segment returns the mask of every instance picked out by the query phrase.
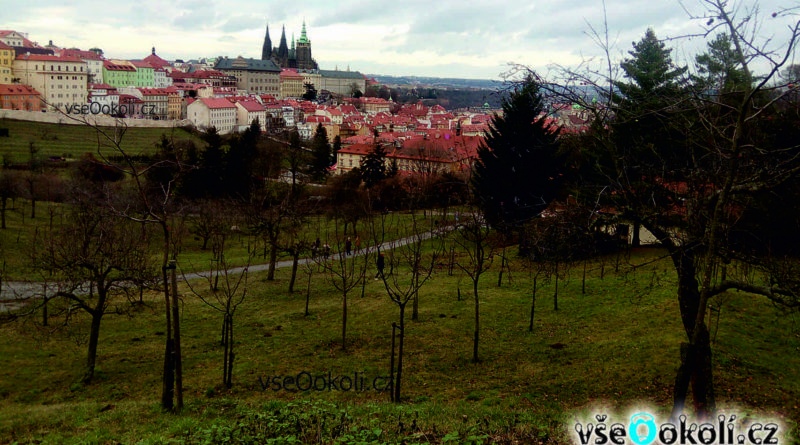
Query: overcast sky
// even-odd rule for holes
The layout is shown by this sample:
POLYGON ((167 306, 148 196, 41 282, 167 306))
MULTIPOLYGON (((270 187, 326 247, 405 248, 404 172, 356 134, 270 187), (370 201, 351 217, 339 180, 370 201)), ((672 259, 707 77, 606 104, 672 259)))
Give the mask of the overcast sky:
MULTIPOLYGON (((603 29, 603 2, 599 0, 458 0, 378 0, 304 0, 291 1, 233 0, 200 2, 147 0, 97 2, 93 1, 38 0, 34 2, 4 2, 0 19, 0 28, 27 32, 30 39, 45 45, 51 39, 57 46, 87 48, 101 47, 110 58, 143 58, 154 45, 158 55, 168 60, 219 56, 260 58, 265 26, 269 22, 273 45, 278 46, 282 25, 286 26, 287 39, 299 38, 302 22, 305 18, 314 58, 323 69, 353 69, 363 73, 495 79, 509 69, 509 63, 524 64, 542 72, 551 64, 573 66, 598 54, 598 48, 587 34, 591 26, 603 29)), ((614 45, 613 56, 620 58, 641 38, 648 27, 653 27, 660 39, 698 32, 705 21, 691 20, 685 10, 700 11, 697 0, 666 0, 605 0, 609 32, 614 45)), ((770 17, 780 7, 797 7, 800 0, 761 0, 760 10, 763 21, 759 34, 781 41, 791 17, 770 17)), ((669 41, 675 58, 686 63, 702 44, 700 39, 669 41)), ((749 8, 755 0, 739 2, 749 8)))

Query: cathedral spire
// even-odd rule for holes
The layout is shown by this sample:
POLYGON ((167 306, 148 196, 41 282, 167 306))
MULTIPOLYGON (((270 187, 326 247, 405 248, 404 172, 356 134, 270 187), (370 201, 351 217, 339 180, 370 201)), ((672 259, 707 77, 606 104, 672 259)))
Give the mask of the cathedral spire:
POLYGON ((299 38, 298 43, 309 44, 310 44, 310 42, 307 36, 306 31, 306 24, 304 19, 303 21, 301 35, 300 40, 299 38))
POLYGON ((277 54, 278 58, 283 62, 281 63, 287 63, 284 61, 288 60, 289 52, 286 37, 285 28, 285 24, 282 28, 282 32, 277 54))
POLYGON ((262 47, 262 53, 261 60, 269 60, 272 55, 272 44, 269 33, 269 27, 267 23, 266 27, 266 31, 265 36, 264 43, 262 47))

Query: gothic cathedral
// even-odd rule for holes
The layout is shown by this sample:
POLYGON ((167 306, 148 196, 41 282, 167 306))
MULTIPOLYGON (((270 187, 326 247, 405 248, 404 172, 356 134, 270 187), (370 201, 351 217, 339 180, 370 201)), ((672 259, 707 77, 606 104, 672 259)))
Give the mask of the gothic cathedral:
POLYGON ((292 68, 308 70, 312 70, 318 69, 318 65, 311 56, 311 45, 306 33, 306 26, 304 21, 302 27, 301 37, 295 42, 293 35, 292 40, 291 49, 287 44, 285 29, 283 26, 280 42, 278 47, 273 47, 269 33, 269 26, 266 27, 266 33, 262 50, 261 60, 272 60, 274 63, 282 68, 292 68))

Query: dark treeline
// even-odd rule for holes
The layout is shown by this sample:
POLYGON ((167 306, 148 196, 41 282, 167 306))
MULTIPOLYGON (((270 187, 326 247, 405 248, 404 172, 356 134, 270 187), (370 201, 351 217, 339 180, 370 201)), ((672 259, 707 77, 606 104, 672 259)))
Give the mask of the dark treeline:
POLYGON ((365 97, 377 97, 385 99, 390 99, 399 104, 417 103, 421 100, 428 106, 440 105, 446 109, 451 110, 475 107, 481 107, 487 104, 493 109, 500 108, 503 97, 508 94, 504 90, 441 88, 419 87, 394 87, 390 88, 383 86, 372 86, 367 88, 365 97))

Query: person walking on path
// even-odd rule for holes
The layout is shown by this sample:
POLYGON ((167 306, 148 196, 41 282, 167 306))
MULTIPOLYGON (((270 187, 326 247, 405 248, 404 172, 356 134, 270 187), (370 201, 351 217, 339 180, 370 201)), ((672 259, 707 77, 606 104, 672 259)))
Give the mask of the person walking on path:
POLYGON ((345 252, 347 256, 351 255, 352 242, 350 237, 348 237, 345 243, 345 252))
POLYGON ((378 280, 379 277, 383 279, 383 273, 385 266, 385 259, 384 254, 385 253, 381 252, 378 257, 376 263, 377 268, 377 272, 375 276, 375 280, 378 280))
POLYGON ((319 237, 317 237, 315 241, 312 245, 312 257, 316 258, 319 254, 321 246, 321 242, 319 237))
POLYGON ((358 252, 361 248, 361 241, 359 236, 357 236, 355 242, 355 251, 358 252))

